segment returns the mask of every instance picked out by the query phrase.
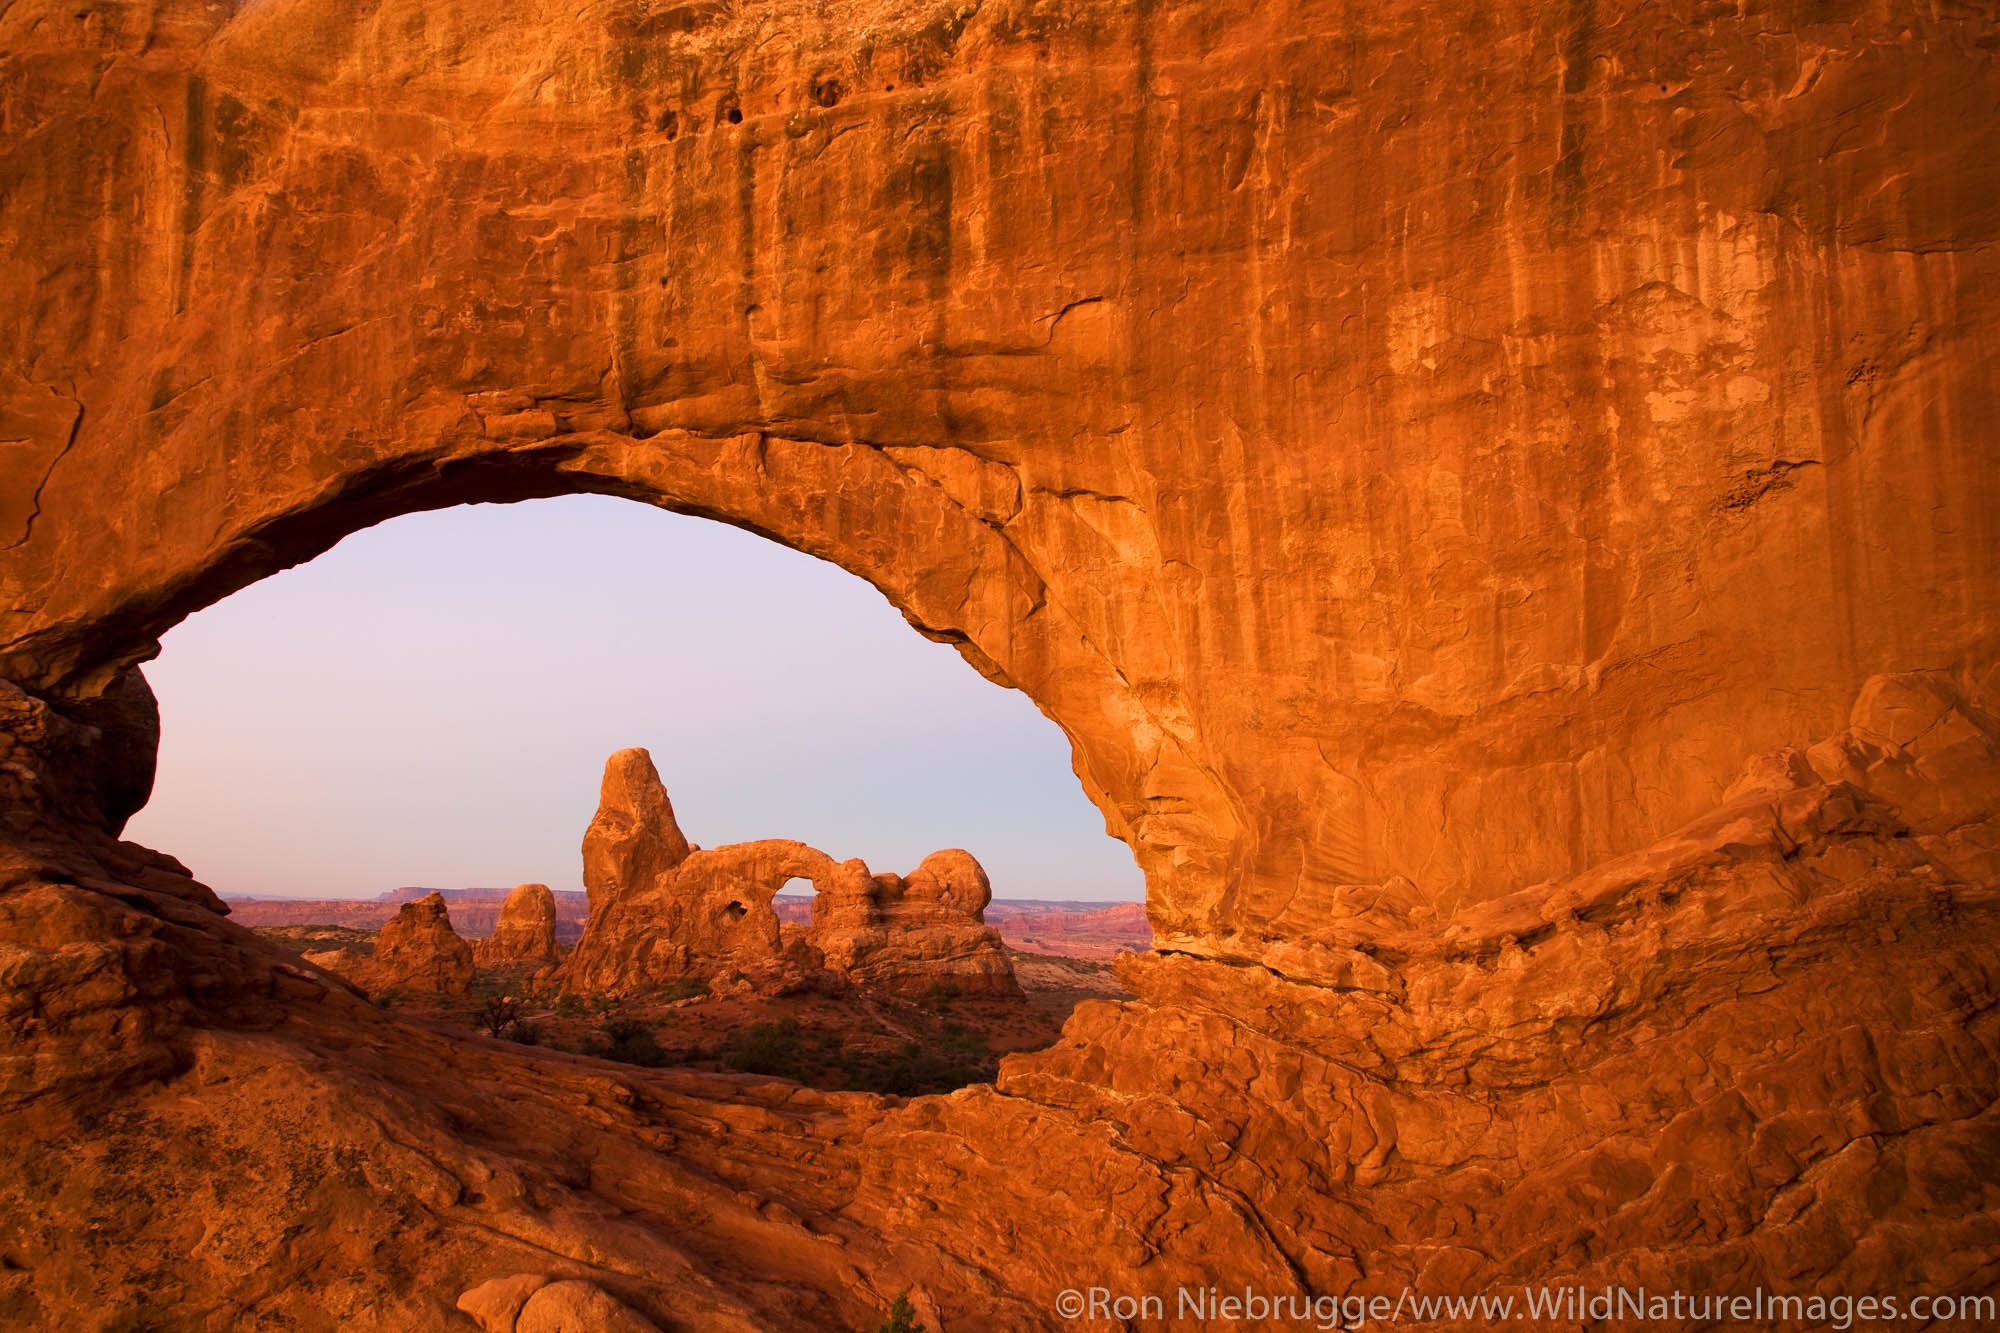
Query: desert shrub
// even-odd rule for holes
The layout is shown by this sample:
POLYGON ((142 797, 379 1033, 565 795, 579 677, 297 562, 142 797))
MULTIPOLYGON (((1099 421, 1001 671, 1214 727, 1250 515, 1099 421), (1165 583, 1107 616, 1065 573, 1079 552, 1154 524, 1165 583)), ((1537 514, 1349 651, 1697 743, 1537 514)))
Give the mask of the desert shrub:
POLYGON ((662 1050, 652 1029, 640 1021, 628 1019, 609 1019, 602 1025, 603 1039, 586 1043, 584 1053, 603 1058, 645 1067, 660 1067, 669 1063, 666 1053, 662 1050))
POLYGON ((844 1071, 846 1089, 902 1096, 914 1096, 945 1092, 974 1083, 990 1081, 997 1076, 998 1061, 982 1037, 962 1028, 950 1033, 940 1033, 933 1044, 906 1043, 894 1056, 866 1058, 848 1063, 844 1071))
POLYGON ((932 983, 925 991, 920 1002, 927 1008, 941 1014, 949 1012, 953 1001, 959 997, 958 986, 948 981, 939 980, 932 983))
POLYGON ((560 1017, 571 1018, 581 1016, 585 1011, 584 1002, 577 996, 570 993, 564 993, 557 998, 554 1008, 560 1017))
POLYGON ((924 1333, 923 1328, 917 1323, 914 1309, 909 1299, 908 1291, 900 1292, 885 1312, 883 1319, 874 1333, 924 1333))
POLYGON ((538 1025, 525 1019, 518 1019, 513 1022, 508 1035, 515 1043, 532 1046, 540 1044, 542 1035, 538 1025))
POLYGON ((973 1058, 989 1057, 991 1053, 987 1038, 977 1030, 955 1022, 947 1021, 940 1026, 936 1038, 939 1047, 947 1053, 973 1058))
POLYGON ((724 1042, 722 1060, 724 1067, 735 1071, 799 1079, 801 1072, 801 1028, 796 1019, 788 1018, 754 1023, 747 1028, 731 1032, 724 1042))

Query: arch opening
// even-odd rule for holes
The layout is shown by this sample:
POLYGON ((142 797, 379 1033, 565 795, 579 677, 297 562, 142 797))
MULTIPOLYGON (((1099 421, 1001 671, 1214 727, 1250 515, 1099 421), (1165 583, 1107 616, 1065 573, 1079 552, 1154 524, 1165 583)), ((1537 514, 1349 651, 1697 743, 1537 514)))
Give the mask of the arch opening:
MULTIPOLYGON (((978 922, 941 923, 943 893, 913 875, 781 870, 761 892, 723 874, 711 913, 719 934, 758 939, 766 958, 690 956, 617 985, 565 970, 603 906, 578 902, 575 848, 592 791, 574 778, 619 739, 645 739, 673 759, 674 800, 711 852, 690 845, 690 866, 730 853, 736 839, 790 833, 882 867, 930 864, 911 839, 981 845, 1015 898, 1132 897, 1137 884, 1085 886, 1081 874, 1057 884, 1018 855, 1033 834, 1052 835, 1048 795, 969 781, 1035 763, 1068 786, 1055 729, 916 639, 855 581, 715 525, 668 521, 629 504, 583 497, 508 508, 457 509, 375 526, 341 551, 227 600, 172 635, 156 664, 167 736, 156 797, 130 834, 174 851, 237 903, 236 912, 397 1007, 499 1027, 503 1033, 642 1064, 687 1064, 889 1092, 935 1091, 991 1076, 998 1049, 1031 1049, 1055 1037, 1047 1009, 1013 1005, 981 976, 921 978, 907 966, 930 946, 894 939, 899 930, 941 938, 978 922), (384 861, 426 839, 473 843, 482 818, 494 831, 492 855, 460 874, 438 859, 365 885, 326 876, 340 846, 356 842, 384 861), (328 920, 284 920, 283 894, 307 893, 315 911, 360 887, 378 901, 352 905, 353 939, 328 934, 328 920), (267 849, 302 848, 288 880, 271 880, 272 860, 218 860, 216 839, 239 838, 247 822, 267 849), (565 603, 553 620, 506 619, 498 600, 465 589, 466 578, 509 593, 549 593, 565 603), (966 834, 967 810, 940 821, 913 803, 959 785, 998 838, 966 834), (480 884, 540 889, 547 929, 509 922, 514 899, 480 884), (831 637, 857 594, 877 614, 861 640, 831 637), (764 605, 781 565, 807 576, 795 603, 764 605), (227 803, 199 791, 230 772, 264 774, 227 803), (732 645, 711 621, 726 606, 762 632, 732 645), (565 843, 569 871, 543 853, 508 863, 532 829, 545 847, 565 843), (196 807, 221 812, 194 843, 174 823, 196 807), (432 920, 397 929, 431 888, 444 889, 432 920), (856 875, 865 891, 828 909, 825 885, 856 875), (400 815, 403 826, 355 840, 371 813, 400 815), (501 991, 524 1006, 503 1021, 479 1009, 501 991), (410 639, 426 619, 461 655, 410 639), (284 645, 265 663, 245 646, 259 631, 284 645), (531 541, 515 520, 537 511, 554 529, 531 541), (228 659, 235 665, 191 699, 193 679, 228 659), (590 587, 565 560, 617 571, 590 587), (674 551, 644 548, 659 529, 676 529, 674 551), (851 826, 871 807, 892 817, 862 831, 851 826), (403 713, 389 706, 398 686, 419 705, 403 713), (446 940, 471 936, 468 969, 446 940), (395 967, 404 938, 423 962, 395 967), (677 669, 708 657, 705 681, 677 669), (891 640, 923 662, 894 663, 891 640), (726 567, 748 565, 747 584, 732 583, 726 567), (203 707, 242 715, 229 728, 203 707), (285 828, 283 805, 310 817, 285 828), (898 727, 894 704, 920 721, 898 727), (558 741, 538 756, 534 734, 558 741), (1043 745, 1015 744, 1038 727, 1043 745), (374 676, 356 661, 383 658, 374 676)), ((1086 815, 1052 838, 1056 857, 1088 844, 1123 856, 1086 815)), ((611 911, 628 943, 645 902, 611 911)))
MULTIPOLYGON (((1147 877, 1150 915, 1184 947, 1201 951, 1254 849, 1240 806, 1222 773, 1191 749, 1187 704, 1123 660, 1087 608, 1058 595, 1007 529, 1008 515, 1020 513, 1024 482, 1012 469, 957 446, 882 446, 789 438, 763 433, 704 435, 669 429, 636 438, 593 430, 531 440, 450 434, 448 445, 416 453, 386 441, 367 460, 314 460, 309 476, 238 478, 229 454, 204 465, 201 491, 234 494, 231 505, 170 503, 173 490, 131 524, 81 534, 40 528, 53 544, 115 572, 99 582, 65 579, 60 568, 28 569, 22 605, 33 613, 0 614, 0 675, 67 709, 85 710, 128 687, 128 668, 156 655, 160 637, 191 614, 275 573, 311 560, 347 536, 403 515, 462 506, 583 495, 615 496, 727 524, 839 566, 876 588, 920 635, 950 645, 986 678, 1021 691, 1069 737, 1074 771, 1111 835, 1127 843, 1147 877)), ((116 789, 144 791, 144 764, 121 755, 116 789)), ((98 792, 87 803, 117 825, 133 804, 98 792)), ((468 422, 483 420, 489 394, 474 394, 468 422)), ((545 414, 561 423, 576 407, 553 401, 545 414)))

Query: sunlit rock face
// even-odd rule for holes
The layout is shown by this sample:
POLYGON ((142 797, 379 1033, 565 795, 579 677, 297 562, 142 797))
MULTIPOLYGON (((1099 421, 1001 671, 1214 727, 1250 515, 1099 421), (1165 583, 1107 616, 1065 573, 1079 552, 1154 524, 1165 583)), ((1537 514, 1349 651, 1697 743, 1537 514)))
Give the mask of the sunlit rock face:
POLYGON ((860 985, 913 994, 938 993, 1018 997, 1020 989, 998 932, 984 925, 984 910, 992 896, 985 870, 968 851, 951 849, 932 853, 907 877, 890 874, 837 878, 814 898, 812 921, 802 938, 820 955, 823 967, 860 985))
POLYGON ((557 977, 564 990, 585 995, 630 995, 685 981, 770 992, 818 986, 855 986, 917 994, 936 992, 1013 996, 1021 994, 999 934, 982 922, 991 893, 983 867, 962 849, 932 853, 912 875, 872 874, 859 858, 841 862, 797 840, 770 839, 706 849, 692 848, 676 824, 670 800, 647 750, 618 751, 607 760, 598 809, 586 833, 582 851, 592 912, 577 946, 557 977), (792 879, 808 880, 815 889, 811 925, 800 931, 781 926, 771 900, 792 879))
POLYGON ((556 938, 557 915, 555 898, 549 886, 542 884, 520 884, 503 901, 492 935, 473 944, 475 959, 482 967, 525 966, 532 970, 556 964, 560 959, 556 938))
POLYGON ((17 2, 0 21, 0 787, 0 1108, 22 1149, 0 1173, 0 1320, 63 1327, 82 1311, 175 1328, 307 1316, 351 1327, 448 1328, 459 1296, 497 1278, 584 1282, 663 1327, 868 1326, 907 1287, 926 1326, 1053 1326, 1056 1293, 1109 1278, 1347 1292, 1550 1280, 1835 1291, 1958 1289, 1992 1282, 1996 1099, 1993 736, 2000 645, 1995 18, 1981 7, 1375 4, 466 6, 17 2), (391 513, 571 491, 605 491, 746 526, 853 570, 992 679, 1025 689, 1071 736, 1082 785, 1145 868, 1158 955, 1125 969, 1139 1001, 1080 1007, 1058 1048, 1005 1063, 998 1088, 902 1106, 460 1046, 382 1013, 235 927, 172 859, 112 839, 149 783, 152 716, 131 667, 186 613, 391 513))

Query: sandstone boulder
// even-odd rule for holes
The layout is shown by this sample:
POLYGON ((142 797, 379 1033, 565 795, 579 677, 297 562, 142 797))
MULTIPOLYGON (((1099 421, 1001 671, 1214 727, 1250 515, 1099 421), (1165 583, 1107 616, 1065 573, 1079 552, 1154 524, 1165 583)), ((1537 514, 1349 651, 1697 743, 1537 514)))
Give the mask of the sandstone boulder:
POLYGON ((482 967, 521 965, 538 968, 554 964, 561 959, 556 940, 557 916, 555 898, 549 887, 543 884, 523 884, 516 887, 505 900, 491 935, 473 945, 475 961, 482 967))
POLYGON ((527 1298, 514 1325, 514 1333, 659 1333, 658 1327, 590 1281, 572 1279, 554 1282, 540 1288, 527 1298))
POLYGON ((457 1309, 471 1317, 484 1333, 659 1333, 658 1327, 591 1281, 579 1279, 554 1280, 542 1274, 526 1273, 487 1281, 467 1290, 457 1300, 457 1309))
POLYGON ((468 1289, 457 1299, 456 1308, 477 1322, 483 1333, 514 1333, 517 1318, 530 1296, 551 1281, 542 1274, 523 1273, 507 1277, 495 1278, 468 1289))

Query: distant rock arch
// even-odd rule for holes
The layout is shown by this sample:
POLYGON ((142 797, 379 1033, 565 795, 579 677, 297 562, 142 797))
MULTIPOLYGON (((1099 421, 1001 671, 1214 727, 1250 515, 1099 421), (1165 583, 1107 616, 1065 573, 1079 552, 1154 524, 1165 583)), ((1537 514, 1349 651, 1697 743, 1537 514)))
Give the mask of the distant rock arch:
POLYGON ((991 896, 984 870, 967 851, 933 852, 910 877, 872 873, 859 858, 840 862, 801 842, 776 838, 695 850, 682 833, 649 752, 635 748, 615 752, 606 762, 598 809, 585 835, 582 851, 591 912, 582 937, 557 976, 566 990, 606 994, 630 993, 686 980, 739 977, 771 989, 806 984, 821 976, 891 990, 1019 995, 1003 944, 981 915, 991 896), (778 891, 797 878, 815 886, 810 926, 784 928, 771 904, 778 891))

